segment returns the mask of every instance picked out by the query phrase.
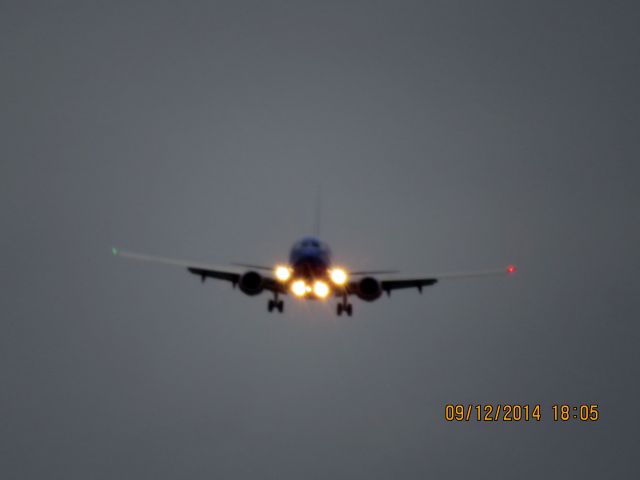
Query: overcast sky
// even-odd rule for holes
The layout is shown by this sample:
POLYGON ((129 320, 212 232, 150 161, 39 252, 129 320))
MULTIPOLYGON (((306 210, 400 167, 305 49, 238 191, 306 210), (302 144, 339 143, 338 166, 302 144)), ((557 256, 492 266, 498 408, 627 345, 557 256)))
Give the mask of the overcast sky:
POLYGON ((0 3, 0 202, 2 269, 0 280, 0 473, 1 479, 232 479, 617 478, 638 478, 640 267, 640 9, 635 2, 490 1, 194 2, 5 2, 0 3), (219 264, 234 261, 271 264, 286 259, 291 242, 311 230, 317 185, 325 191, 322 238, 330 243, 337 260, 354 269, 396 268, 415 274, 519 265, 517 276, 443 282, 423 293, 404 291, 370 304, 354 300, 354 318, 335 317, 334 304, 304 304, 287 297, 283 316, 266 313, 267 295, 248 298, 224 283, 201 282, 180 269, 111 257, 110 246, 219 264), (444 420, 445 403, 542 403, 540 423, 449 423, 444 420), (552 403, 599 403, 602 420, 589 424, 552 422, 552 403))

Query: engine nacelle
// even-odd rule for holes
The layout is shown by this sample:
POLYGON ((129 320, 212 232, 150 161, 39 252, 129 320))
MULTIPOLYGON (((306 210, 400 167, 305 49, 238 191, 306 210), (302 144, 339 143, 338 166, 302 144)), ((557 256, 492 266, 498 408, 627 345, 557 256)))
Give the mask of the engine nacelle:
POLYGON ((243 274, 240 278, 238 284, 241 291, 246 294, 250 296, 258 295, 263 291, 264 287, 264 280, 263 276, 258 273, 254 271, 250 271, 243 274))
POLYGON ((358 282, 356 294, 360 299, 371 302, 379 298, 382 293, 382 289, 381 285, 379 281, 372 277, 364 277, 358 282))

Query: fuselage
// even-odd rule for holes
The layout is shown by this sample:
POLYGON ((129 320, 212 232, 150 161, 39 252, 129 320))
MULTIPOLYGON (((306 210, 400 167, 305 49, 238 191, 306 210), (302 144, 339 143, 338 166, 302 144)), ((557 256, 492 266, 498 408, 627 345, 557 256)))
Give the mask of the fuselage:
POLYGON ((290 251, 289 260, 289 264, 293 272, 294 278, 301 278, 309 280, 314 279, 327 278, 329 269, 331 266, 331 251, 327 244, 312 236, 306 236, 295 242, 290 251))

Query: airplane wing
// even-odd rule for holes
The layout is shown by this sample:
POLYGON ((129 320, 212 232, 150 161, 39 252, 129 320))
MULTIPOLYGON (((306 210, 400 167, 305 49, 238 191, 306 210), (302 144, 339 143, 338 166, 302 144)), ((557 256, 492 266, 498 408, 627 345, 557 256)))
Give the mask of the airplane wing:
POLYGON ((349 275, 352 276, 364 276, 368 275, 387 274, 392 274, 399 273, 399 271, 397 270, 360 270, 358 271, 349 271, 349 275))
POLYGON ((243 263, 235 262, 231 262, 231 265, 243 267, 257 270, 268 271, 273 271, 274 267, 272 266, 259 265, 255 264, 243 263))
MULTIPOLYGON (((464 272, 447 273, 428 275, 402 276, 398 275, 388 275, 375 279, 379 282, 381 290, 389 294, 393 290, 411 288, 417 288, 421 293, 423 287, 431 286, 443 280, 490 276, 498 276, 515 273, 516 269, 512 264, 505 268, 478 271, 464 272)), ((350 281, 347 289, 348 293, 352 294, 357 292, 359 280, 350 281)))
POLYGON ((234 283, 238 281, 243 272, 238 269, 227 267, 218 266, 191 261, 149 255, 126 251, 113 248, 112 253, 117 256, 134 260, 158 263, 186 268, 189 272, 204 278, 212 278, 230 281, 234 283))
MULTIPOLYGON (((155 256, 121 250, 114 247, 111 252, 116 256, 141 261, 151 262, 186 268, 191 273, 200 277, 203 282, 208 278, 229 281, 235 286, 242 275, 247 270, 235 267, 219 266, 186 260, 177 259, 155 256)), ((286 293, 281 284, 274 279, 267 276, 264 279, 264 289, 286 293)))

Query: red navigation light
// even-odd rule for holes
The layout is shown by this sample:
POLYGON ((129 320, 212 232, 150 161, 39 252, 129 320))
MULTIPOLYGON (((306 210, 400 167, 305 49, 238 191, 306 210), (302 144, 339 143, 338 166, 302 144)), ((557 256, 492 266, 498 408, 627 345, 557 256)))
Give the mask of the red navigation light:
POLYGON ((517 272, 516 271, 516 267, 514 265, 510 265, 506 268, 506 272, 510 274, 517 272))

